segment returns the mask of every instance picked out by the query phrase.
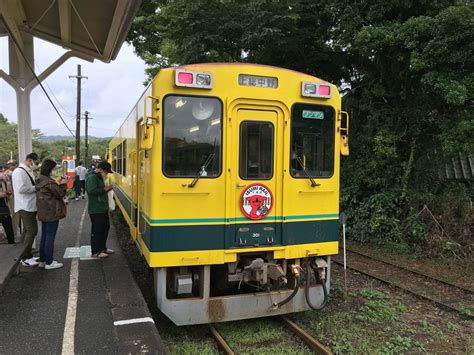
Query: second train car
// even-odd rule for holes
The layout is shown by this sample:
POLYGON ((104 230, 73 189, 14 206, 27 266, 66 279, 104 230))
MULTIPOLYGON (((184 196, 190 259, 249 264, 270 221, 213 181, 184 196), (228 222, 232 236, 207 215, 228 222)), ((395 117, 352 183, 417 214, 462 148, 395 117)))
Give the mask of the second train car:
POLYGON ((276 67, 248 64, 213 63, 188 65, 164 69, 154 78, 111 141, 109 154, 114 172, 113 181, 117 203, 130 228, 131 235, 153 273, 158 308, 177 325, 198 324, 276 315, 321 308, 326 304, 330 283, 330 256, 338 253, 338 230, 340 155, 348 154, 348 115, 341 110, 341 98, 335 86, 316 77, 276 67))

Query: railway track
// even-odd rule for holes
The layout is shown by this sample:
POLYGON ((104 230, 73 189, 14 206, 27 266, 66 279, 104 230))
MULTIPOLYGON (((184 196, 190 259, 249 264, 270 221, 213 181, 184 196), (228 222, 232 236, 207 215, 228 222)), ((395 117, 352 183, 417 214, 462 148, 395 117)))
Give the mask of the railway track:
MULTIPOLYGON (((311 335, 286 316, 279 316, 284 325, 307 344, 308 347, 315 353, 319 355, 332 355, 332 352, 311 335)), ((212 335, 215 339, 220 349, 224 351, 228 355, 235 355, 234 351, 229 345, 224 338, 213 325, 210 325, 210 331, 212 335)))
MULTIPOLYGON (((474 293, 473 291, 451 283, 402 266, 375 258, 365 254, 348 250, 347 267, 355 271, 375 279, 413 294, 419 297, 433 302, 447 309, 465 314, 469 318, 473 319, 474 303, 474 293)), ((339 265, 343 266, 342 256, 332 257, 333 262, 339 265)))
MULTIPOLYGON (((354 254, 360 255, 364 257, 388 264, 394 267, 399 268, 417 275, 419 275, 424 277, 433 279, 439 282, 447 285, 453 287, 457 288, 468 293, 474 294, 474 289, 465 288, 459 285, 450 282, 422 272, 408 268, 399 264, 379 259, 365 253, 359 252, 361 251, 356 251, 352 249, 346 248, 347 252, 354 254)), ((342 251, 342 248, 339 249, 342 251)))

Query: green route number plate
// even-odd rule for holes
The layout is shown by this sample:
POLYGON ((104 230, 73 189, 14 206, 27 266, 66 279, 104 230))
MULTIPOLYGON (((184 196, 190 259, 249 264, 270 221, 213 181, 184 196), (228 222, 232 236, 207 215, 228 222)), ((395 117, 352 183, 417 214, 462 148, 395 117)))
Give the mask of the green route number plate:
POLYGON ((324 113, 323 111, 319 111, 303 110, 302 112, 302 116, 303 118, 314 119, 320 119, 320 120, 324 119, 324 113))

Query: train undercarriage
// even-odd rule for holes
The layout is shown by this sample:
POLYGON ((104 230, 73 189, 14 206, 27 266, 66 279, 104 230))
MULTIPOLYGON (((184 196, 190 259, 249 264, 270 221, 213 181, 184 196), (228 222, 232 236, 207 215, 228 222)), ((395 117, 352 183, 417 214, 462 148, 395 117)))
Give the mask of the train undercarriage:
POLYGON ((311 257, 300 259, 272 260, 269 253, 257 254, 239 254, 237 262, 220 265, 162 268, 154 268, 154 281, 158 308, 177 325, 201 324, 271 316, 323 308, 326 304, 330 286, 330 257, 311 257))

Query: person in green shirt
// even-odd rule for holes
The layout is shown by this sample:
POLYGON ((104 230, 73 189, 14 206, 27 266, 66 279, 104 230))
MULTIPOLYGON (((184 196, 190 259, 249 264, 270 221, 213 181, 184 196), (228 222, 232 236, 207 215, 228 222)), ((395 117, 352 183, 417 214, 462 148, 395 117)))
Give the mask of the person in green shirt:
POLYGON ((113 253, 114 251, 106 247, 106 243, 110 227, 109 216, 108 191, 112 190, 112 185, 105 185, 107 174, 111 173, 111 165, 106 161, 102 161, 97 164, 96 168, 87 172, 85 180, 85 187, 88 197, 87 204, 91 222, 91 250, 93 258, 104 258, 113 253))

